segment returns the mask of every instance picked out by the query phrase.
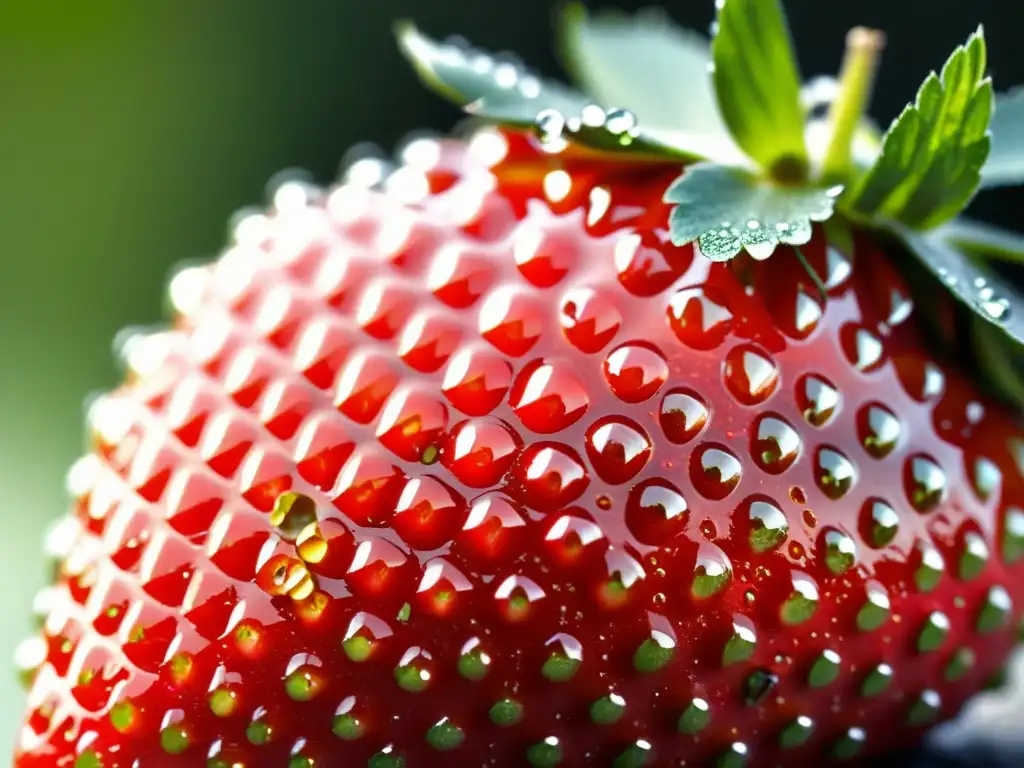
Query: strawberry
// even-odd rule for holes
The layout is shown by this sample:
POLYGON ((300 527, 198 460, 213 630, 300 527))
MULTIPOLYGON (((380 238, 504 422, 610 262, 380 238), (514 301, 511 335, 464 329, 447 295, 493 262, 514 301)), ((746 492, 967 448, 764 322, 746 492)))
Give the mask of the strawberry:
MULTIPOLYGON (((585 112, 582 121, 536 108, 533 82, 515 65, 440 46, 407 30, 402 41, 421 69, 450 85, 511 72, 520 85, 471 100, 479 116, 497 121, 465 138, 414 140, 382 180, 365 160, 327 191, 290 181, 277 189, 269 210, 238 222, 233 243, 216 262, 182 271, 172 282, 173 326, 126 343, 127 380, 89 409, 92 450, 71 471, 72 509, 47 542, 58 562, 54 586, 40 596, 43 629, 23 647, 33 680, 15 759, 17 767, 435 765, 812 765, 865 758, 918 741, 928 726, 950 716, 1006 664, 1024 600, 1024 433, 1012 395, 1013 357, 994 386, 943 339, 965 319, 963 308, 937 297, 939 283, 910 265, 939 251, 864 212, 865 192, 825 226, 770 218, 780 207, 755 201, 754 214, 777 223, 770 249, 743 234, 747 254, 721 255, 729 223, 687 239, 679 234, 695 207, 671 191, 729 168, 706 163, 679 169, 678 154, 637 129, 628 112, 585 112), (540 142, 506 108, 513 92, 539 119, 540 142)), ((757 183, 788 201, 814 187, 798 155, 785 155, 757 183)), ((1015 335, 990 335, 1014 304, 993 290, 979 295, 979 344, 1015 352, 1015 335)), ((732 12, 764 0, 728 0, 720 9, 715 78, 727 81, 732 12)), ((854 45, 843 82, 849 94, 869 61, 854 45)), ((722 118, 741 136, 726 90, 719 84, 722 118)), ((579 29, 599 38, 608 28, 578 17, 579 29)))

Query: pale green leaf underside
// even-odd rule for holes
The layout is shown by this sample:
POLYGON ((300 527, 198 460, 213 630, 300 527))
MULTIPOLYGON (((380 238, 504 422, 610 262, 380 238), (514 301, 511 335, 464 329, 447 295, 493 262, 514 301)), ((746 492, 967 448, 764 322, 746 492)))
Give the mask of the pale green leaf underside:
POLYGON ((1002 261, 1024 263, 1024 235, 986 224, 958 217, 936 231, 943 239, 968 253, 979 257, 1002 261))
POLYGON ((779 244, 802 245, 810 241, 813 223, 827 220, 833 213, 835 199, 842 188, 784 187, 771 184, 743 170, 709 163, 701 163, 690 167, 665 191, 664 200, 675 205, 670 214, 670 237, 676 246, 697 241, 702 252, 714 261, 727 261, 744 250, 757 260, 768 258, 779 244))
POLYGON ((565 65, 577 84, 603 104, 632 110, 642 124, 668 127, 698 134, 730 137, 720 114, 712 83, 710 41, 703 35, 676 25, 662 12, 649 11, 630 16, 625 13, 606 11, 591 16, 580 4, 568 5, 561 17, 560 34, 565 65))
POLYGON ((995 102, 995 112, 991 122, 992 146, 986 163, 982 171, 982 188, 990 188, 1004 186, 1015 186, 1024 182, 1024 86, 1007 93, 998 95, 995 102))
POLYGON ((940 232, 923 233, 894 223, 892 229, 902 237, 910 249, 931 272, 962 302, 980 318, 999 328, 1019 344, 1024 344, 1024 297, 1005 281, 942 237, 940 232))
POLYGON ((883 140, 882 152, 873 166, 842 201, 843 208, 861 216, 890 219, 914 228, 925 229, 939 225, 960 213, 977 191, 990 145, 988 130, 993 101, 991 82, 985 77, 986 53, 984 38, 980 29, 964 45, 957 48, 945 64, 940 77, 933 73, 923 83, 913 104, 908 106, 890 127, 883 140))
MULTIPOLYGON (((452 43, 436 41, 418 31, 413 25, 406 23, 399 26, 397 33, 400 48, 413 65, 426 85, 461 107, 470 115, 485 120, 523 127, 534 126, 539 114, 546 111, 556 112, 568 121, 576 121, 596 104, 592 99, 565 85, 537 77, 513 60, 500 58, 485 52, 452 43)), ((704 158, 698 141, 690 142, 687 134, 675 133, 665 139, 646 134, 641 127, 631 133, 628 141, 610 140, 611 134, 584 125, 584 131, 573 136, 575 141, 602 149, 626 150, 685 160, 704 158), (681 142, 677 145, 664 142, 669 140, 681 142)))
POLYGON ((804 138, 804 114, 800 99, 801 82, 784 13, 778 0, 720 0, 716 33, 712 41, 713 81, 721 114, 737 144, 756 161, 769 170, 784 157, 806 166, 807 156, 804 138))

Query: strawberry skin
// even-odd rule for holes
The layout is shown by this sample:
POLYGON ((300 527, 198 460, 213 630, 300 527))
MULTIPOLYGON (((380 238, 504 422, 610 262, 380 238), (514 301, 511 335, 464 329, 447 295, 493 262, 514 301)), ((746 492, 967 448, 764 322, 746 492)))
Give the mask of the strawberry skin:
POLYGON ((808 765, 857 760, 915 741, 930 724, 951 716, 1002 667, 1013 647, 1024 590, 1024 435, 1011 412, 981 394, 964 373, 931 357, 901 278, 885 248, 860 235, 845 255, 817 235, 804 251, 830 291, 824 304, 790 249, 739 271, 669 242, 662 194, 679 169, 543 155, 525 135, 486 130, 467 142, 419 140, 379 190, 348 182, 322 194, 291 183, 278 190, 271 212, 241 221, 232 247, 214 264, 182 273, 172 284, 175 326, 127 345, 128 381, 90 409, 93 450, 72 471, 73 510, 50 537, 59 575, 45 595, 39 654, 15 766, 341 766, 808 765))

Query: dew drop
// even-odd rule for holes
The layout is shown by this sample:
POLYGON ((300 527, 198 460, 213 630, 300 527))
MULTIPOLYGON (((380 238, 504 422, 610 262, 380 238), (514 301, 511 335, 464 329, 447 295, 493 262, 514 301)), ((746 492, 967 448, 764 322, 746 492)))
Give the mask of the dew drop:
POLYGON ((749 540, 752 550, 757 553, 761 553, 776 549, 784 543, 788 535, 789 527, 785 514, 773 503, 767 500, 753 499, 746 506, 746 512, 749 523, 749 540))
POLYGON ((639 403, 653 396, 668 378, 669 370, 665 359, 657 349, 650 345, 637 342, 619 346, 608 355, 603 366, 604 376, 612 392, 623 401, 630 403, 639 403))
POLYGON ((613 416, 599 420, 588 429, 585 440, 587 454, 596 473, 605 481, 612 484, 619 484, 627 482, 637 475, 649 460, 652 452, 652 446, 650 440, 640 425, 629 419, 613 416))
POLYGON ((822 307, 817 301, 806 294, 803 290, 799 290, 796 297, 794 322, 796 329, 801 336, 806 336, 816 327, 823 315, 822 307))
POLYGON ((663 545, 684 531, 688 510, 688 504, 680 491, 665 480, 651 479, 640 484, 631 489, 626 504, 625 521, 632 535, 642 543, 652 545, 663 545))
POLYGON ((833 246, 826 246, 826 275, 824 279, 825 286, 829 291, 841 285, 849 278, 852 273, 852 267, 851 263, 843 253, 833 246))
POLYGON ((1004 297, 996 296, 989 287, 988 289, 983 288, 979 293, 975 301, 976 306, 987 319, 1001 324, 1007 322, 1011 315, 1011 303, 1004 297))
POLYGON ((775 362, 765 353, 748 344, 735 348, 727 354, 724 369, 724 379, 728 389, 738 401, 746 405, 756 405, 764 402, 773 394, 778 384, 778 372, 775 362))
POLYGON ((861 510, 860 517, 860 531, 864 540, 873 548, 881 548, 889 545, 897 535, 900 521, 897 513, 888 503, 881 499, 873 498, 866 501, 861 510))
POLYGON ((718 547, 709 543, 702 543, 698 551, 691 591, 692 595, 698 599, 706 599, 722 591, 728 584, 732 576, 732 564, 727 555, 718 547))
POLYGON ((693 440, 701 431, 708 422, 709 412, 706 402, 694 391, 685 389, 673 390, 666 394, 662 401, 659 414, 659 422, 666 438, 672 443, 683 444, 693 440))
POLYGON ((841 453, 835 448, 824 447, 818 450, 816 458, 816 483, 825 495, 834 500, 838 500, 850 490, 856 478, 856 472, 852 463, 841 453))
POLYGON ((668 304, 669 323, 675 334, 683 344, 695 349, 704 350, 714 349, 722 343, 731 330, 733 316, 722 298, 712 289, 706 289, 699 287, 682 288, 672 296, 668 304))
POLYGON ((690 475, 694 486, 701 495, 712 500, 720 500, 725 498, 738 486, 743 468, 738 460, 726 447, 713 444, 703 444, 690 455, 690 475))
POLYGON ((909 458, 906 463, 904 471, 904 479, 907 495, 912 507, 919 512, 924 513, 929 512, 942 502, 945 497, 947 482, 945 473, 933 459, 923 454, 919 454, 909 458))
POLYGON ((838 390, 827 379, 814 375, 805 375, 798 380, 796 392, 797 404, 809 424, 820 427, 829 421, 840 405, 840 396, 838 390))
POLYGON ((871 456, 877 459, 881 459, 888 455, 896 446, 899 440, 901 432, 901 426, 898 417, 889 409, 879 403, 871 403, 861 408, 857 415, 857 427, 860 440, 862 445, 871 456))
POLYGON ((820 538, 822 551, 821 557, 828 570, 837 575, 842 575, 852 568, 856 561, 856 546, 852 537, 841 531, 833 529, 823 531, 820 538))
POLYGON ((862 372, 871 372, 880 366, 883 356, 884 348, 882 342, 876 335, 866 328, 849 325, 843 328, 840 333, 842 345, 847 358, 856 369, 862 372))
POLYGON ((774 414, 766 414, 758 419, 751 447, 752 456, 755 462, 762 470, 771 474, 780 474, 788 469, 796 460, 800 452, 801 444, 798 434, 784 419, 774 414))

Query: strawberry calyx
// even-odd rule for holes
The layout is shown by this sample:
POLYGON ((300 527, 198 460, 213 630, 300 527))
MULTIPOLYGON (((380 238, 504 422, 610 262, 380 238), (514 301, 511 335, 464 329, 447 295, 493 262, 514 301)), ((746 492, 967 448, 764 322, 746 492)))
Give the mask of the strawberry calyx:
POLYGON ((983 224, 963 222, 961 215, 980 190, 1024 182, 1020 126, 1024 121, 1024 90, 996 97, 986 70, 986 46, 982 27, 956 48, 939 74, 930 73, 916 96, 883 134, 866 115, 885 36, 859 27, 849 33, 841 77, 802 86, 781 0, 717 0, 713 40, 674 26, 664 16, 590 14, 578 3, 569 4, 559 19, 561 50, 582 91, 537 77, 511 56, 494 56, 460 42, 435 42, 405 21, 396 28, 400 46, 428 85, 460 106, 474 119, 529 129, 553 162, 573 146, 613 164, 677 164, 684 171, 665 191, 664 201, 671 204, 669 234, 676 245, 693 243, 712 261, 730 261, 743 253, 762 261, 783 244, 798 249, 810 241, 814 224, 835 220, 831 231, 866 230, 893 241, 928 313, 946 311, 948 305, 930 300, 937 288, 952 295, 963 323, 982 341, 969 351, 996 393, 1024 409, 1024 298, 992 263, 1024 260, 1024 240, 983 224), (682 99, 652 98, 670 68, 673 81, 692 84, 682 99), (826 118, 815 114, 815 100, 829 107, 826 118))

